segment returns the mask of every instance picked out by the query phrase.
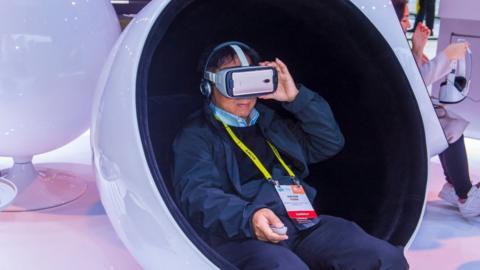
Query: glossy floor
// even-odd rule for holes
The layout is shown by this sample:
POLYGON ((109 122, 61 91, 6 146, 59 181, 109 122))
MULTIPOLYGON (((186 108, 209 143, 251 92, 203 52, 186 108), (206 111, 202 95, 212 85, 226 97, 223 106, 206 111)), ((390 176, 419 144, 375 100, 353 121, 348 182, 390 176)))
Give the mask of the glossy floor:
MULTIPOLYGON (((68 269, 72 270, 141 269, 115 234, 100 202, 90 163, 91 156, 89 144, 89 134, 85 133, 77 140, 58 150, 36 157, 33 161, 55 168, 71 171, 88 181, 87 193, 72 203, 54 209, 24 213, 0 213, 0 269, 13 270, 23 270, 28 269, 45 270, 68 269)), ((480 218, 469 220, 463 219, 457 210, 437 198, 437 194, 443 184, 442 170, 437 159, 432 159, 427 205, 425 216, 416 238, 407 254, 411 269, 460 270, 480 270, 480 218)), ((480 141, 466 139, 472 176, 475 182, 479 180, 480 172, 480 141)), ((11 163, 10 159, 0 158, 0 168, 9 167, 11 163)))

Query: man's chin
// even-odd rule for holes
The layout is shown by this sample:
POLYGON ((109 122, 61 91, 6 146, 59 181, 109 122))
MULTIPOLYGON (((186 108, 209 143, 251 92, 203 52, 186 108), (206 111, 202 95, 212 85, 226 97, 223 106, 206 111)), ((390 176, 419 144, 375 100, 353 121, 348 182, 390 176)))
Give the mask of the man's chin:
POLYGON ((241 105, 237 105, 237 115, 242 116, 246 114, 248 116, 252 110, 253 109, 252 106, 241 105))
POLYGON ((234 114, 240 117, 245 119, 249 117, 250 115, 251 110, 238 110, 237 113, 234 114))

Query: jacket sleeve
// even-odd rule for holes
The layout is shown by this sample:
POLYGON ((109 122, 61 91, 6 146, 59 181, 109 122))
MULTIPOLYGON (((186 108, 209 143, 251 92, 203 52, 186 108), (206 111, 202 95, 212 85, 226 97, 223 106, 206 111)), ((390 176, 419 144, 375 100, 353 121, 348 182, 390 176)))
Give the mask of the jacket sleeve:
POLYGON ((252 238, 253 236, 250 220, 251 217, 256 210, 267 207, 264 205, 255 205, 242 199, 238 196, 225 192, 225 185, 228 180, 221 178, 218 168, 213 159, 213 147, 206 142, 201 136, 190 133, 182 132, 176 139, 173 146, 174 156, 174 188, 177 200, 184 214, 188 217, 191 222, 201 226, 209 233, 224 237, 228 239, 241 238, 252 238))
POLYGON ((451 71, 451 63, 448 59, 444 52, 441 52, 433 59, 425 63, 418 59, 416 59, 417 64, 419 67, 420 72, 425 83, 428 86, 439 80, 446 75, 451 71))
POLYGON ((335 155, 343 148, 345 141, 331 110, 327 102, 320 96, 316 93, 301 85, 298 94, 294 101, 282 104, 284 108, 292 113, 298 121, 295 123, 288 123, 290 129, 300 143, 307 159, 307 163, 316 163, 327 159, 335 155))

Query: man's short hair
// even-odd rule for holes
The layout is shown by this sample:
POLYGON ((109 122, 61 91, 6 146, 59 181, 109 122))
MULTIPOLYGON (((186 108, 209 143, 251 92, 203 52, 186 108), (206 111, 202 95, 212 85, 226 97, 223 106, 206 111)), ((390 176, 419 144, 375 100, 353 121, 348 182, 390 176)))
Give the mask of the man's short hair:
MULTIPOLYGON (((205 66, 207 71, 214 71, 218 69, 226 63, 231 62, 235 58, 236 54, 234 50, 231 46, 226 46, 218 50, 211 56, 209 62, 208 59, 210 55, 213 50, 217 45, 208 47, 202 55, 200 60, 198 69, 203 73, 205 66)), ((255 66, 260 61, 259 54, 252 48, 239 45, 245 54, 252 62, 255 66)))

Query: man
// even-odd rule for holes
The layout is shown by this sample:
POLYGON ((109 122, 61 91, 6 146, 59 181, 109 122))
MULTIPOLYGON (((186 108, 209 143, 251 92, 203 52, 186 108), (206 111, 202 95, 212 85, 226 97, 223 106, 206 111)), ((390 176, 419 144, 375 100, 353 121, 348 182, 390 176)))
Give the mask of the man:
MULTIPOLYGON (((468 163, 468 159, 465 147, 463 133, 468 124, 462 117, 454 114, 442 106, 437 105, 435 109, 441 125, 450 146, 443 152, 439 156, 444 173, 447 182, 443 186, 439 194, 440 198, 453 205, 458 208, 462 216, 469 218, 480 216, 480 183, 473 185, 470 178, 468 163)), ((451 70, 451 62, 465 57, 469 47, 467 42, 454 43, 449 45, 433 59, 429 60, 424 54, 424 49, 431 31, 420 22, 412 38, 412 52, 416 61, 425 84, 429 86, 435 82, 445 77, 451 70)), ((409 12, 408 7, 408 0, 393 0, 392 3, 403 30, 405 33, 410 26, 408 16, 409 12)))
POLYGON ((231 98, 219 90, 214 82, 203 81, 202 92, 209 97, 203 110, 192 115, 174 142, 174 187, 180 208, 202 237, 220 254, 240 269, 407 269, 408 265, 401 250, 384 241, 370 236, 354 223, 335 217, 316 214, 311 205, 316 193, 315 189, 301 180, 308 175, 308 164, 322 161, 337 154, 343 147, 344 139, 326 101, 317 94, 303 86, 297 86, 284 63, 279 59, 259 63, 257 53, 246 45, 238 42, 229 42, 217 46, 210 54, 204 66, 204 77, 208 73, 216 74, 228 68, 243 66, 241 58, 259 66, 275 68, 278 79, 278 87, 274 93, 258 97, 277 101, 297 119, 293 122, 282 119, 273 111, 257 102, 257 97, 231 98), (309 213, 307 218, 295 216, 292 205, 302 207, 300 212, 309 213))

